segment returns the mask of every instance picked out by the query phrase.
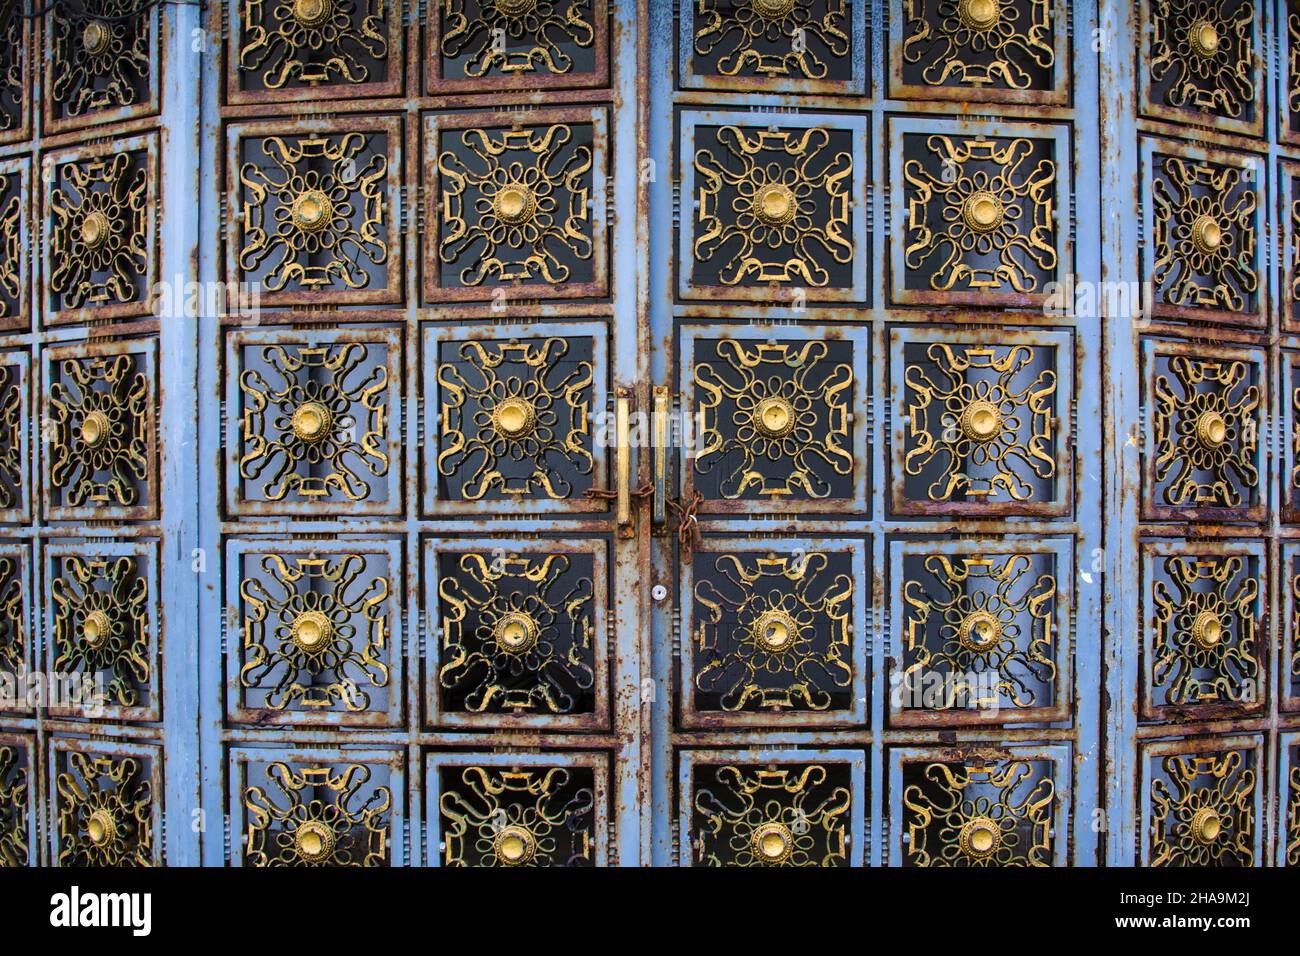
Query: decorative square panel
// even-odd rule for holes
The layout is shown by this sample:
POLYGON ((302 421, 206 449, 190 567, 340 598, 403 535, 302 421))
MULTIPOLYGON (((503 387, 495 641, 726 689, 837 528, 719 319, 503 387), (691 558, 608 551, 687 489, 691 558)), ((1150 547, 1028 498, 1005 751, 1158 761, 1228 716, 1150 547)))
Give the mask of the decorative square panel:
POLYGON ((1278 460, 1281 517, 1283 522, 1294 523, 1300 520, 1300 354, 1288 351, 1281 351, 1278 364, 1281 381, 1279 400, 1279 414, 1277 420, 1279 453, 1278 460))
POLYGON ((1278 8, 1273 28, 1278 38, 1280 53, 1278 68, 1281 73, 1279 95, 1279 137, 1284 143, 1300 143, 1300 0, 1287 0, 1278 8))
POLYGON ((427 195, 427 233, 424 250, 424 293, 430 302, 568 298, 605 296, 608 290, 606 169, 609 159, 606 111, 597 107, 502 113, 429 116, 425 122, 424 182, 427 195))
POLYGON ((30 193, 30 162, 24 158, 0 161, 0 332, 23 332, 31 329, 29 298, 30 294, 30 272, 29 259, 32 239, 29 225, 28 200, 30 193))
POLYGON ((890 121, 890 195, 895 217, 890 240, 891 295, 894 303, 905 304, 1042 307, 1073 267, 1073 246, 1070 237, 1070 138, 1065 127, 1025 123, 978 123, 916 118, 895 118, 890 121))
POLYGON ((561 324, 514 325, 503 327, 427 326, 423 333, 423 506, 427 513, 449 514, 593 512, 607 510, 609 503, 587 493, 608 486, 607 441, 597 441, 606 424, 607 325, 599 322, 568 322, 561 324))
POLYGON ((237 836, 230 842, 231 865, 255 867, 370 867, 403 864, 403 809, 404 763, 400 752, 384 750, 320 749, 260 749, 239 747, 230 751, 232 829, 237 836))
POLYGON ((1266 560, 1260 541, 1143 542, 1143 677, 1142 714, 1147 719, 1167 721, 1238 717, 1263 709, 1268 651, 1266 560))
POLYGON ((1006 748, 890 748, 890 798, 889 804, 891 843, 886 850, 896 865, 916 867, 1044 867, 1065 865, 1068 861, 1071 782, 1071 754, 1068 745, 1019 745, 1006 748))
MULTIPOLYGON (((0 542, 0 711, 30 712, 43 701, 30 698, 25 677, 34 671, 34 635, 31 625, 33 582, 31 570, 31 546, 24 541, 0 542)), ((0 862, 4 858, 3 836, 0 836, 0 862)))
POLYGON ((891 5, 890 94, 904 99, 950 99, 962 102, 1000 102, 1065 105, 1068 101, 1069 57, 1069 18, 1067 4, 1059 0, 893 0, 891 5))
POLYGON ((1277 683, 1280 710, 1289 711, 1300 710, 1300 542, 1285 539, 1280 550, 1277 586, 1279 598, 1279 612, 1282 616, 1278 629, 1282 643, 1277 683))
POLYGON ((454 867, 587 867, 608 865, 608 760, 604 755, 576 753, 432 753, 425 757, 426 858, 428 865, 454 867))
POLYGON ((31 386, 29 374, 30 357, 26 352, 0 350, 0 522, 18 523, 28 521, 31 511, 31 469, 32 457, 29 430, 31 426, 30 404, 31 386))
POLYGON ((594 729, 609 726, 607 550, 602 540, 448 540, 427 542, 424 550, 426 649, 425 704, 429 723, 478 728, 594 729))
POLYGON ((53 804, 52 852, 55 864, 61 867, 148 867, 162 864, 162 752, 159 747, 118 742, 53 739, 50 750, 50 798, 53 804))
POLYGON ((15 3, 8 3, 0 7, 0 143, 20 142, 31 137, 31 94, 30 90, 33 19, 22 15, 22 7, 15 3))
POLYGON ((400 303, 403 297, 401 218, 401 119, 351 116, 346 121, 234 124, 228 128, 228 209, 230 238, 226 245, 228 278, 244 287, 257 287, 262 306, 400 303))
POLYGON ((148 520, 157 515, 157 431, 156 412, 158 401, 156 339, 143 339, 52 347, 43 351, 42 416, 42 455, 46 517, 50 520, 148 520))
POLYGON ((680 114, 682 223, 679 232, 679 294, 684 298, 749 300, 765 304, 864 302, 867 298, 869 248, 865 204, 869 172, 865 117, 839 114, 780 115, 780 123, 758 124, 752 113, 709 111, 680 114))
POLYGON ((156 136, 146 135, 44 155, 42 162, 44 189, 42 220, 44 258, 43 319, 49 325, 85 322, 105 318, 130 318, 148 315, 153 309, 157 271, 158 165, 156 136))
POLYGON ((109 720, 157 721, 160 714, 160 599, 156 544, 142 541, 123 543, 93 540, 55 541, 45 546, 45 668, 68 684, 71 696, 63 702, 49 701, 51 714, 109 720))
POLYGON ((372 97, 400 94, 402 87, 403 49, 403 5, 397 0, 240 0, 227 4, 230 40, 227 49, 227 98, 230 103, 285 101, 372 97))
POLYGON ((868 508, 868 433, 867 394, 870 378, 870 343, 867 331, 856 328, 733 326, 686 327, 683 332, 681 393, 685 400, 684 417, 697 432, 683 456, 683 501, 699 493, 703 498, 701 510, 708 513, 866 512, 868 508))
POLYGON ((226 706, 230 719, 264 726, 284 724, 385 726, 395 724, 400 717, 404 654, 401 599, 405 578, 399 542, 357 539, 306 543, 241 540, 227 543, 227 645, 226 706))
POLYGON ((693 551, 691 561, 683 565, 682 618, 690 630, 682 639, 682 722, 687 727, 750 726, 790 727, 863 724, 866 719, 870 665, 867 618, 870 596, 864 540, 812 539, 722 539, 707 537, 693 551))
POLYGON ((1261 807, 1263 762, 1262 742, 1259 737, 1241 736, 1171 740, 1139 745, 1140 866, 1158 867, 1248 867, 1260 864, 1262 829, 1261 807))
POLYGON ((892 634, 896 643, 890 682, 890 720, 896 726, 1039 723, 1068 720, 1072 687, 1070 618, 1073 559, 1070 539, 1037 537, 1030 539, 1013 538, 946 542, 930 540, 894 541, 890 546, 892 634))
POLYGON ((147 0, 83 0, 77 3, 50 4, 44 20, 44 111, 46 132, 55 133, 96 123, 107 124, 150 115, 158 111, 160 74, 158 5, 147 0))
POLYGON ((867 21, 871 18, 845 0, 687 0, 680 5, 678 22, 683 86, 689 89, 700 89, 797 94, 864 94, 866 90, 866 65, 868 58, 867 21))
POLYGON ((1144 406, 1143 481, 1143 517, 1148 520, 1263 520, 1266 473, 1263 441, 1263 396, 1268 394, 1264 352, 1216 346, 1212 348, 1155 340, 1143 341, 1144 406))
POLYGON ((1278 801, 1277 854, 1276 866, 1300 867, 1300 734, 1293 732, 1279 735, 1278 801))
POLYGON ((681 752, 678 805, 680 817, 680 865, 724 867, 830 867, 863 865, 865 846, 866 755, 854 750, 689 750, 681 752))
POLYGON ((548 90, 605 86, 609 80, 609 10, 607 0, 437 0, 427 8, 427 44, 425 76, 427 92, 437 94, 548 90))
POLYGON ((1068 331, 995 332, 895 327, 890 330, 890 375, 892 425, 890 440, 891 504, 895 513, 934 516, 1066 515, 1072 507, 1071 410, 1073 399, 1073 337, 1068 331))
POLYGON ((1153 0, 1140 5, 1142 43, 1139 67, 1140 111, 1145 115, 1179 124, 1193 123, 1256 136, 1263 134, 1264 96, 1264 75, 1258 4, 1253 0, 1153 0))
POLYGON ((34 760, 36 751, 34 739, 25 735, 0 733, 0 867, 23 867, 36 865, 38 857, 37 814, 36 798, 39 787, 38 772, 34 760))
POLYGON ((390 327, 365 329, 288 331, 240 330, 230 333, 226 345, 227 508, 235 515, 308 514, 388 515, 400 513, 403 465, 400 414, 402 371, 401 332, 390 327))
POLYGON ((1265 283, 1263 266, 1265 165, 1260 158, 1149 139, 1142 140, 1145 240, 1141 248, 1142 276, 1150 288, 1154 315, 1180 319, 1262 327, 1265 321, 1265 283))
POLYGON ((1280 328, 1285 332, 1300 333, 1300 163, 1280 161, 1277 170, 1278 207, 1280 212, 1275 225, 1281 247, 1278 255, 1281 265, 1280 283, 1278 288, 1280 328))

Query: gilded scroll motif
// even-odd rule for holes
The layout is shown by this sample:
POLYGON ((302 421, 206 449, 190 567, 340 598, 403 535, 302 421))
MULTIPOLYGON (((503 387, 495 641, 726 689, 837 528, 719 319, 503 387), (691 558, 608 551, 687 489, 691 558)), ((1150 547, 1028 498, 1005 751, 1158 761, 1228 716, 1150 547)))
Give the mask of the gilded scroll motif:
POLYGON ((1224 117, 1249 119, 1255 109, 1256 55, 1254 33, 1257 10, 1253 0, 1153 0, 1150 12, 1152 35, 1148 64, 1154 93, 1161 105, 1208 112, 1224 117))
POLYGON ((902 49, 905 65, 904 76, 930 87, 949 86, 976 91, 1050 89, 1056 58, 1052 0, 906 0, 906 31, 902 49))
POLYGON ((700 62, 697 71, 728 77, 756 77, 764 79, 820 80, 846 73, 851 49, 851 25, 844 0, 742 0, 733 4, 712 0, 690 0, 696 4, 693 49, 700 62))
POLYGON ((149 97, 153 68, 151 62, 153 5, 145 0, 86 0, 76 4, 61 4, 49 15, 50 59, 48 73, 50 106, 57 116, 65 118, 86 117, 93 113, 135 106, 149 97))
POLYGON ((24 752, 17 747, 4 743, 0 748, 0 867, 18 867, 27 865, 29 855, 29 776, 24 752))
POLYGON ((243 806, 247 815, 245 864, 252 866, 331 866, 350 867, 388 865, 393 796, 389 787, 370 783, 371 769, 364 764, 294 766, 278 760, 265 768, 265 785, 247 786, 243 792, 243 806))
POLYGON ((153 817, 154 785, 143 758, 132 756, 116 757, 68 750, 56 778, 56 821, 59 845, 58 866, 152 866, 155 840, 153 817))
POLYGON ((240 70, 255 75, 261 87, 267 90, 284 90, 328 84, 350 86, 383 79, 389 50, 389 18, 394 13, 388 0, 243 0, 240 12, 242 33, 238 56, 240 70))
POLYGON ((1240 750, 1218 753, 1167 756, 1161 761, 1162 775, 1151 782, 1151 866, 1250 866, 1254 864, 1255 790, 1258 784, 1256 771, 1240 750))
POLYGON ((562 76, 589 67, 596 41, 596 17, 591 0, 440 0, 438 16, 442 17, 439 48, 443 59, 443 75, 471 78, 503 77, 562 76))

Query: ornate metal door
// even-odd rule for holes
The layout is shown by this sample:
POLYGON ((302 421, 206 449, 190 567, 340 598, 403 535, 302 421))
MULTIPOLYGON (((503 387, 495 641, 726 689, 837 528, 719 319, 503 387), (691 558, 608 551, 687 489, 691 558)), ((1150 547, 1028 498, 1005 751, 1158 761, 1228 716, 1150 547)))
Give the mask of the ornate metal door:
POLYGON ((156 0, 0 2, 0 672, 0 860, 13 864, 398 865, 1289 865, 1300 851, 1300 696, 1295 635, 1300 604, 1300 338, 1300 4, 1275 0, 238 0, 200 5, 156 0))

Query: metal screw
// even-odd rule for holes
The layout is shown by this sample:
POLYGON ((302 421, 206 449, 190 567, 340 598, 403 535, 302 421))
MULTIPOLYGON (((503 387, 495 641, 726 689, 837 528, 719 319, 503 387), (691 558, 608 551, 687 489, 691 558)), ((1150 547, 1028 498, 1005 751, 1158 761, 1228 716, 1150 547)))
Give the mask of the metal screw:
POLYGON ((659 602, 663 601, 668 596, 668 591, 666 587, 660 584, 658 585, 654 585, 651 592, 651 595, 654 601, 659 602))

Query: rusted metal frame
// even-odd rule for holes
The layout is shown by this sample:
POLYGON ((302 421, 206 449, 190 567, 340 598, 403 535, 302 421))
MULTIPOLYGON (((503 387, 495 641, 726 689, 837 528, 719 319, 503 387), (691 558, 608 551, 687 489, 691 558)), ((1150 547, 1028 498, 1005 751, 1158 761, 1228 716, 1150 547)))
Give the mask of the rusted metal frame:
POLYGON ((946 728, 917 727, 880 730, 828 728, 804 729, 795 728, 675 730, 671 735, 673 745, 683 747, 701 747, 724 746, 737 747, 773 744, 796 747, 826 746, 871 748, 875 746, 915 745, 926 746, 996 745, 1001 742, 1034 743, 1038 742, 1073 743, 1077 735, 1074 728, 1064 723, 1055 725, 1015 726, 965 726, 946 728))
POLYGON ((1300 746, 1300 734, 1293 732, 1281 732, 1277 737, 1274 764, 1276 768, 1276 784, 1269 792, 1268 803, 1276 808, 1277 823, 1274 849, 1269 858, 1274 866, 1283 867, 1288 866, 1287 845, 1298 836, 1290 831, 1290 825, 1292 808, 1300 798, 1300 790, 1292 792, 1291 778, 1296 768, 1296 748, 1300 746))
POLYGON ((1055 55, 1055 87, 1052 91, 1001 89, 985 89, 977 86, 943 87, 906 85, 903 78, 903 41, 906 35, 907 0, 890 0, 890 33, 888 95, 893 99, 950 100, 956 103, 969 103, 1001 113, 1006 105, 1015 104, 1033 108, 1047 106, 1068 107, 1070 96, 1070 17, 1072 5, 1068 0, 1051 0, 1052 32, 1055 55))
POLYGON ((27 857, 25 862, 26 866, 38 866, 41 857, 40 818, 39 795, 42 790, 42 775, 43 763, 37 759, 37 739, 34 734, 20 732, 25 729, 5 715, 6 729, 0 732, 0 747, 11 747, 20 754, 26 779, 27 795, 27 805, 25 809, 27 826, 27 857))
POLYGON ((15 298, 17 306, 13 315, 0 319, 0 343, 12 336, 25 336, 32 327, 30 292, 32 271, 29 267, 29 254, 33 247, 32 236, 33 223, 27 212, 27 204, 32 201, 32 167, 30 156, 20 155, 0 161, 0 177, 16 176, 18 183, 16 193, 20 208, 18 246, 20 253, 19 274, 18 278, 19 290, 15 298))
MULTIPOLYGON (((20 429, 17 457, 20 469, 18 485, 16 489, 17 499, 12 507, 0 510, 0 521, 17 525, 30 525, 37 510, 35 502, 35 489, 30 479, 32 465, 36 457, 32 445, 40 437, 24 424, 20 429)), ((29 351, 20 350, 21 343, 16 343, 14 348, 0 352, 0 367, 13 382, 18 391, 20 421, 24 423, 33 422, 32 403, 34 385, 31 373, 31 357, 29 351)))
POLYGON ((1293 583, 1300 574, 1297 562, 1300 558, 1300 543, 1293 539, 1282 539, 1276 542, 1278 550, 1274 588, 1278 596, 1279 607, 1277 616, 1276 631, 1279 635, 1278 645, 1279 655, 1275 660, 1276 694, 1279 710, 1283 712, 1300 710, 1300 695, 1293 693, 1294 682, 1292 667, 1294 656, 1300 649, 1300 637, 1297 633, 1296 620, 1300 610, 1300 600, 1293 583))
POLYGON ((0 132, 0 150, 8 151, 11 147, 17 150, 26 150, 34 132, 34 118, 37 111, 33 103, 40 103, 33 95, 34 86, 33 79, 41 71, 37 70, 35 64, 40 62, 35 41, 38 32, 33 18, 21 17, 19 48, 22 65, 22 80, 24 93, 19 124, 14 130, 0 132))
MULTIPOLYGON (((269 326, 292 326, 301 330, 314 327, 360 329, 391 324, 405 325, 409 316, 408 308, 377 308, 365 306, 341 306, 337 308, 315 306, 289 307, 282 310, 263 310, 259 324, 269 326)), ((593 301, 589 304, 539 300, 514 299, 494 304, 499 310, 492 313, 493 321, 506 331, 521 324, 574 318, 584 319, 599 318, 608 320, 614 310, 607 301, 593 301)), ((423 323, 463 323, 467 316, 467 310, 482 310, 487 303, 442 306, 426 304, 418 308, 419 321, 423 323)), ((221 323, 224 327, 240 327, 247 324, 247 318, 231 315, 222 318, 221 323)))
POLYGON ((1280 269, 1278 280, 1278 295, 1272 300, 1277 302, 1279 336, 1293 335, 1300 330, 1300 298, 1296 295, 1294 282, 1297 277, 1297 218, 1292 214, 1293 204, 1300 199, 1297 181, 1300 177, 1300 163, 1280 157, 1274 164, 1277 196, 1275 204, 1269 207, 1275 227, 1270 231, 1276 236, 1277 254, 1275 268, 1280 269))
POLYGON ((1042 761, 1052 765, 1051 779, 1056 797, 1052 810, 1052 866, 1070 865, 1070 827, 1074 814, 1090 816, 1086 809, 1075 810, 1072 806, 1075 795, 1072 748, 1069 744, 1030 744, 979 746, 893 746, 889 748, 887 844, 884 850, 888 866, 903 866, 907 857, 905 820, 903 801, 905 768, 910 765, 950 762, 1042 761))
POLYGON ((140 743, 119 737, 73 736, 78 731, 68 728, 64 734, 51 731, 45 749, 47 773, 46 782, 47 789, 46 825, 48 829, 47 845, 49 854, 47 865, 56 866, 60 848, 56 799, 60 754, 78 752, 120 759, 130 757, 147 763, 146 777, 152 795, 151 806, 152 859, 155 865, 175 863, 168 854, 162 838, 167 814, 158 795, 164 793, 164 747, 157 743, 140 743))
MULTIPOLYGON (((537 521, 518 516, 481 515, 472 519, 458 518, 433 519, 389 517, 376 519, 362 523, 337 516, 316 520, 300 515, 294 516, 252 517, 241 521, 223 520, 220 525, 224 532, 234 535, 296 535, 304 539, 337 538, 341 540, 376 535, 401 535, 409 531, 420 536, 435 536, 452 540, 462 537, 480 537, 485 533, 496 535, 512 535, 515 541, 527 541, 545 537, 537 521)), ((570 535, 606 534, 609 529, 609 516, 565 518, 562 528, 570 535)))
POLYGON ((430 728, 411 732, 404 722, 396 727, 384 729, 362 727, 348 728, 341 734, 334 728, 278 727, 262 727, 250 724, 229 726, 220 732, 220 738, 225 744, 340 746, 353 743, 371 746, 413 747, 420 749, 452 749, 478 753, 502 751, 523 752, 615 751, 622 742, 621 736, 608 731, 592 732, 500 730, 488 733, 481 730, 439 730, 430 728))

